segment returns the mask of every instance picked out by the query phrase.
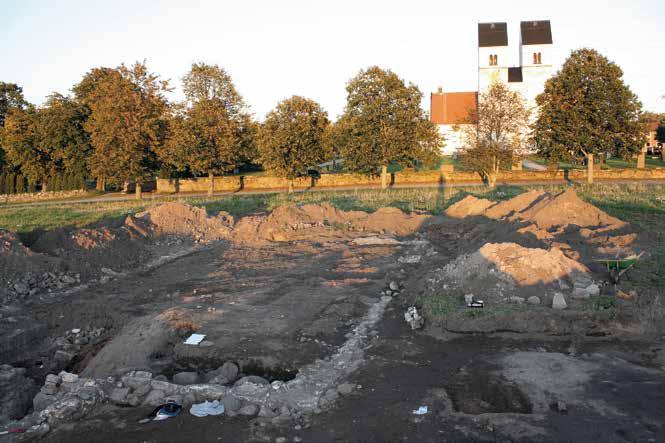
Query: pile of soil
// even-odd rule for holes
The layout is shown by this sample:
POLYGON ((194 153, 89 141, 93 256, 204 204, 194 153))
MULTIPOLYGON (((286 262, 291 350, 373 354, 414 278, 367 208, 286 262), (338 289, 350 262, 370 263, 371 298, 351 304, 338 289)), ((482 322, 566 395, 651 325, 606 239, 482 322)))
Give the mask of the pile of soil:
POLYGON ((445 212, 447 216, 455 218, 464 218, 470 216, 482 215, 488 208, 495 204, 495 202, 485 199, 479 199, 473 195, 468 195, 463 199, 449 207, 445 212))
POLYGON ((582 264, 565 256, 559 249, 526 248, 514 243, 488 243, 475 252, 461 256, 434 273, 433 279, 439 287, 441 283, 465 293, 472 293, 482 299, 488 296, 506 299, 512 295, 525 298, 535 295, 543 297, 573 286, 574 281, 591 281, 589 269, 582 264))
POLYGON ((474 239, 480 239, 484 242, 516 242, 528 246, 559 247, 568 257, 576 260, 598 258, 604 256, 629 255, 634 253, 630 246, 637 238, 634 234, 629 233, 629 225, 621 220, 611 216, 593 205, 581 200, 572 188, 555 195, 535 190, 524 193, 506 201, 494 202, 469 196, 449 207, 446 212, 449 217, 459 219, 463 227, 465 241, 478 247, 474 239), (464 219, 472 216, 479 216, 502 223, 493 225, 490 233, 482 227, 486 225, 478 222, 474 218, 464 219))
POLYGON ((126 226, 144 226, 144 235, 170 235, 187 236, 198 242, 207 242, 227 238, 234 223, 233 217, 225 212, 221 212, 215 216, 209 216, 205 208, 200 208, 177 202, 171 202, 154 207, 147 211, 138 214, 134 217, 129 216, 125 223, 126 226))
POLYGON ((526 222, 535 225, 538 229, 561 232, 570 226, 576 226, 582 228, 601 228, 605 230, 619 229, 626 226, 626 223, 607 214, 595 206, 580 199, 574 190, 569 189, 556 195, 534 190, 519 195, 511 199, 499 203, 484 199, 479 199, 473 196, 468 196, 462 200, 450 206, 446 211, 446 215, 457 218, 479 215, 498 220, 503 219, 526 222))
POLYGON ((397 235, 406 235, 417 231, 431 217, 423 214, 407 214, 397 208, 388 207, 379 209, 371 214, 361 211, 343 211, 329 204, 307 204, 300 206, 290 205, 277 208, 269 215, 244 217, 236 224, 233 235, 234 240, 241 242, 256 243, 271 241, 288 241, 321 237, 332 235, 337 231, 349 231, 390 233, 397 235))
POLYGON ((108 268, 116 270, 127 269, 145 261, 150 257, 148 240, 139 232, 135 231, 132 227, 123 225, 114 228, 114 222, 108 221, 95 228, 84 228, 78 229, 64 228, 46 232, 36 240, 31 249, 46 255, 59 258, 66 264, 68 270, 82 275, 85 280, 97 276, 102 268, 108 268))

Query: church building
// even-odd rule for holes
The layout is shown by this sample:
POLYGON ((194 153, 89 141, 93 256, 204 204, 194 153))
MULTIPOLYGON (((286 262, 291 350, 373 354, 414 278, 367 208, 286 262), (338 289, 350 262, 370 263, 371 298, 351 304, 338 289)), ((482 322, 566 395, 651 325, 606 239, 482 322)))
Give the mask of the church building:
POLYGON ((431 94, 430 113, 431 120, 438 124, 440 133, 446 138, 446 144, 442 153, 446 155, 452 155, 458 150, 461 144, 462 131, 455 131, 456 127, 467 124, 467 116, 477 108, 479 93, 484 93, 493 82, 503 82, 523 96, 529 108, 536 109, 535 97, 543 91, 545 82, 552 74, 553 43, 550 21, 524 21, 520 23, 519 66, 510 67, 510 54, 507 23, 478 23, 478 91, 462 92, 446 92, 440 87, 437 92, 431 94))

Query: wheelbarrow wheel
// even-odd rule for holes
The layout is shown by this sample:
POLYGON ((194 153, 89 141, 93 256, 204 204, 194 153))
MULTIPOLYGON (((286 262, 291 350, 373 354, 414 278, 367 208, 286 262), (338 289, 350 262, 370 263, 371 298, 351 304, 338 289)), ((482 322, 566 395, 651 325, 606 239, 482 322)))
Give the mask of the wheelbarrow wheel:
POLYGON ((615 285, 619 283, 620 274, 617 269, 617 268, 612 267, 611 269, 610 267, 610 276, 612 281, 615 285))

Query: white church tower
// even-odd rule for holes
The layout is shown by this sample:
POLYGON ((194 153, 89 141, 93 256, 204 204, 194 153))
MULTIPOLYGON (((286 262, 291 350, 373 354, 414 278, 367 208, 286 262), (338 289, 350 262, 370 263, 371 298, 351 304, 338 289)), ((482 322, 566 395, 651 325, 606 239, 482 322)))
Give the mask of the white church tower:
POLYGON ((521 92, 526 100, 528 105, 533 108, 536 106, 535 97, 543 91, 545 82, 551 77, 553 68, 553 44, 550 20, 545 21, 524 21, 520 23, 520 65, 522 73, 522 83, 521 92))
POLYGON ((499 81, 506 83, 508 82, 509 50, 508 42, 507 23, 500 23, 478 23, 478 92, 482 93, 493 83, 499 81))

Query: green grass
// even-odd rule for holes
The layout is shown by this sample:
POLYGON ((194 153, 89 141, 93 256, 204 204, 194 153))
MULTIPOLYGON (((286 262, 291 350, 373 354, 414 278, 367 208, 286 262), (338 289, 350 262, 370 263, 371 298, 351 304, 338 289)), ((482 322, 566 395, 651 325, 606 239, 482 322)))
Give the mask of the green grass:
MULTIPOLYGON (((607 159, 604 165, 602 165, 602 169, 633 169, 637 167, 637 160, 635 159, 627 160, 616 158, 607 159)), ((665 163, 660 158, 656 158, 646 157, 646 168, 665 168, 665 163)), ((565 170, 578 169, 586 169, 585 165, 561 161, 559 164, 559 169, 565 170)), ((529 159, 535 163, 545 166, 548 166, 547 160, 536 156, 530 156, 529 159)))
MULTIPOLYGON (((637 168, 637 159, 630 160, 616 159, 607 159, 604 169, 622 169, 637 168)), ((665 163, 658 158, 655 159, 648 157, 646 159, 646 168, 661 168, 665 167, 665 163)))
POLYGON ((422 295, 417 298, 416 303, 421 306, 427 318, 434 319, 444 318, 453 313, 458 311, 463 307, 464 303, 463 297, 454 295, 443 295, 435 294, 433 295, 422 295))

